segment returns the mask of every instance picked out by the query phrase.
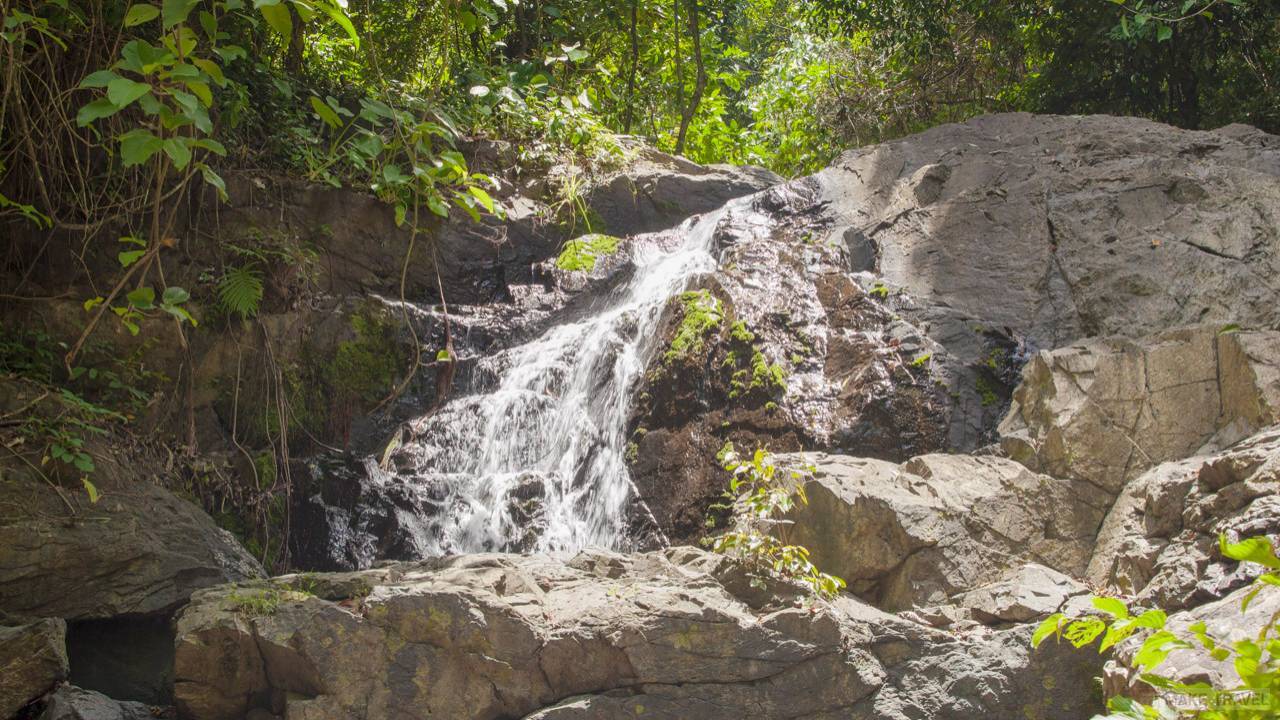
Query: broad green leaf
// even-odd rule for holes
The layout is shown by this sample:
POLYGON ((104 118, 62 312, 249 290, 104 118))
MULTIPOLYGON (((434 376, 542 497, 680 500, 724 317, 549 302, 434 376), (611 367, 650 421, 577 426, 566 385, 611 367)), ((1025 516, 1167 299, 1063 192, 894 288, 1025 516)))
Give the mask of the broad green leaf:
POLYGON ((144 286, 129 292, 126 296, 127 301, 136 308, 144 310, 154 307, 155 293, 153 288, 144 286))
POLYGON ((162 303, 168 305, 176 305, 186 302, 190 297, 190 293, 183 288, 178 286, 171 286, 166 288, 162 296, 162 303))
POLYGON ((283 4, 259 5, 259 10, 270 27, 281 36, 286 44, 290 41, 292 34, 292 20, 288 9, 283 4))
POLYGON ((468 191, 488 212, 492 214, 495 208, 494 201, 490 195, 484 190, 477 186, 473 186, 468 187, 468 191))
POLYGON ((1102 597, 1094 597, 1091 602, 1097 609, 1115 618, 1127 618, 1129 615, 1128 609, 1123 602, 1114 598, 1102 597))
POLYGON ((211 90, 207 84, 201 81, 192 80, 183 83, 201 102, 206 108, 211 107, 213 103, 213 98, 211 90))
POLYGON ((219 87, 225 87, 227 81, 222 69, 218 64, 210 60, 201 58, 194 58, 190 61, 210 77, 219 87))
POLYGON ((1157 31, 1157 42, 1165 42, 1172 38, 1173 34, 1173 28, 1166 24, 1161 24, 1157 31))
POLYGON ((1055 613, 1041 622, 1033 634, 1031 644, 1033 648, 1037 647, 1049 636, 1058 633, 1063 621, 1067 618, 1061 613, 1055 613))
POLYGON ((151 90, 151 86, 146 83, 137 82, 126 78, 118 78, 107 84, 107 98, 119 108, 123 109, 151 90))
POLYGON ((189 144, 189 138, 174 137, 164 140, 163 149, 173 163, 175 168, 179 170, 185 169, 192 159, 192 154, 189 144))
POLYGON ((111 70, 99 70, 85 77, 78 86, 81 88, 106 88, 110 82, 121 77, 111 70))
POLYGON ((160 15, 160 10, 153 5, 149 4, 135 4, 130 6, 126 14, 124 22, 125 27, 134 27, 150 21, 154 19, 160 15))
POLYGON ((215 188, 220 199, 225 202, 228 198, 225 183, 220 175, 206 165, 202 163, 199 165, 204 181, 215 188))
POLYGON ((121 51, 122 60, 118 66, 136 73, 145 75, 152 72, 157 68, 174 60, 173 55, 163 48, 158 48, 143 40, 137 39, 126 44, 121 51))
POLYGON ((310 104, 315 112, 325 124, 332 128, 336 129, 342 125, 341 120, 331 107, 319 98, 315 96, 310 96, 310 104))
POLYGON ((118 255, 118 260, 122 268, 127 268, 133 264, 145 254, 145 250, 131 250, 129 251, 121 251, 118 255))
POLYGON ((120 136, 121 154, 122 163, 127 167, 139 165, 149 160, 154 154, 162 149, 164 145, 164 141, 145 130, 134 130, 120 136))
POLYGON ((81 107, 77 113, 76 122, 79 127, 85 127, 100 119, 112 116, 121 109, 107 98, 101 98, 81 107))
POLYGON ((180 23, 185 22, 191 11, 195 6, 199 4, 200 0, 163 0, 162 9, 162 26, 166 30, 180 23))
POLYGON ((319 9, 326 14, 345 31, 355 47, 358 49, 360 45, 359 36, 354 26, 344 8, 335 0, 318 0, 319 9))
POLYGON ((1275 554, 1268 539, 1264 536, 1252 537, 1237 543, 1228 543, 1226 535, 1220 535, 1220 551, 1224 556, 1238 561, 1258 563, 1270 569, 1280 569, 1280 559, 1275 554))
POLYGON ((224 146, 219 142, 210 138, 202 138, 194 141, 193 146, 207 150, 217 155, 225 157, 227 152, 224 146))

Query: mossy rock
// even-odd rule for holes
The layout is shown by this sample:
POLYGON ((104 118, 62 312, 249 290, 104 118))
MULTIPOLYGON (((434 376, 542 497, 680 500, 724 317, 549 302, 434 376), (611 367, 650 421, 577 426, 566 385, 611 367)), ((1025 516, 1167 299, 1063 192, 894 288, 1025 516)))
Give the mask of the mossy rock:
POLYGON ((591 272, 595 268, 598 258, 615 254, 618 250, 622 238, 599 233, 592 233, 567 242, 556 261, 556 267, 565 271, 578 272, 591 272))

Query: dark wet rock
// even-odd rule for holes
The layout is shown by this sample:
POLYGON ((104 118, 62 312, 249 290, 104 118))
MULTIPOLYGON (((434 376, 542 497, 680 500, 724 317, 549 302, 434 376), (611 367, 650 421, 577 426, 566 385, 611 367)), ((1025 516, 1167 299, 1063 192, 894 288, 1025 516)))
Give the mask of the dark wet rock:
POLYGON ((599 231, 622 235, 633 235, 672 228, 693 215, 715 210, 734 198, 751 194, 782 182, 782 177, 761 168, 720 165, 702 166, 678 156, 673 156, 643 145, 634 145, 631 150, 632 156, 622 169, 599 181, 586 195, 588 205, 600 219, 599 231))
POLYGON ((69 682, 78 687, 103 694, 117 700, 137 701, 155 705, 168 705, 172 703, 174 633, 170 615, 133 615, 103 620, 84 620, 67 623, 67 652, 70 662, 69 682))
POLYGON ((1028 713, 1065 720, 1087 717, 1098 702, 1080 689, 1101 663, 1089 653, 1032 653, 1027 645, 1031 627, 953 635, 888 615, 849 598, 811 609, 793 606, 794 596, 784 586, 755 591, 730 561, 686 547, 664 552, 629 556, 590 550, 567 560, 540 556, 478 555, 395 565, 358 574, 369 582, 366 594, 337 602, 265 584, 203 591, 179 618, 177 704, 183 716, 212 720, 239 718, 254 710, 311 718, 409 718, 427 714, 453 718, 612 718, 637 711, 659 718, 815 718, 1010 717, 1028 713), (276 598, 270 612, 254 612, 244 599, 256 592, 276 598))
POLYGON ((0 717, 9 718, 51 689, 68 676, 68 660, 65 647, 66 624, 60 619, 44 619, 23 625, 11 626, 0 625, 0 717))

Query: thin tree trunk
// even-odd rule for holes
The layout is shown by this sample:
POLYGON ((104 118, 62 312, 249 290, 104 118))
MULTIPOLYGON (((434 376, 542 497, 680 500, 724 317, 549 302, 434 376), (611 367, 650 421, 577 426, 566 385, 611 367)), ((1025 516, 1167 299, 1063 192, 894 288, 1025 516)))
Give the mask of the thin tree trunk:
POLYGON ((630 21, 629 30, 631 53, 631 64, 627 84, 627 103, 624 113, 623 125, 625 133, 630 134, 633 121, 633 111, 635 99, 635 85, 639 56, 638 35, 637 31, 638 13, 638 0, 632 0, 630 8, 630 21))
POLYGON ((675 148, 675 154, 683 154, 688 128, 699 107, 707 81, 701 50, 701 46, 698 15, 697 0, 689 0, 688 24, 693 46, 693 51, 696 68, 696 77, 693 95, 688 105, 682 109, 682 117, 675 148))

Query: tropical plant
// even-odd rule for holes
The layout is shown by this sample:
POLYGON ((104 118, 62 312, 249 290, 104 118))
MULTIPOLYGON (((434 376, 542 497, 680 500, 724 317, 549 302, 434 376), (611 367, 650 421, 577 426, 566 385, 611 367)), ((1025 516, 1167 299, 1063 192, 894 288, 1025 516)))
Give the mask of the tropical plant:
MULTIPOLYGON (((1079 649, 1101 638, 1099 652, 1110 650, 1132 638, 1142 641, 1125 652, 1123 656, 1145 684, 1179 701, 1175 704, 1159 697, 1149 705, 1124 696, 1109 699, 1106 720, 1171 720, 1190 717, 1200 720, 1269 720, 1280 716, 1280 610, 1268 617, 1254 636, 1213 637, 1204 622, 1194 622, 1185 627, 1171 625, 1165 612, 1159 609, 1131 610, 1126 603, 1116 598, 1095 596, 1091 601, 1100 614, 1073 618, 1059 612, 1044 620, 1031 637, 1034 648, 1050 637, 1066 640, 1079 649), (1201 653, 1206 663, 1231 666, 1239 677, 1239 683, 1218 688, 1205 681, 1184 681, 1159 674, 1158 669, 1175 650, 1201 653)), ((1247 610, 1258 594, 1268 588, 1280 586, 1280 562, 1268 538, 1260 536, 1233 543, 1220 536, 1220 550, 1227 559, 1261 564, 1265 569, 1241 601, 1241 613, 1247 610)))
POLYGON ((784 517, 799 504, 808 504, 803 485, 812 478, 812 468, 781 468, 767 451, 758 448, 749 458, 740 457, 732 443, 727 443, 716 458, 730 474, 728 488, 723 494, 725 502, 712 507, 728 511, 728 525, 725 531, 708 539, 712 550, 742 560, 753 573, 752 586, 763 587, 767 578, 779 577, 798 582, 807 587, 813 599, 832 600, 845 586, 844 580, 821 571, 811 562, 809 552, 805 547, 787 542, 788 528, 794 522, 784 517))

